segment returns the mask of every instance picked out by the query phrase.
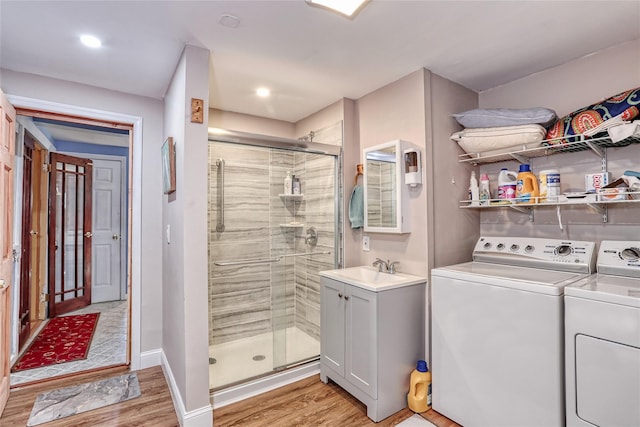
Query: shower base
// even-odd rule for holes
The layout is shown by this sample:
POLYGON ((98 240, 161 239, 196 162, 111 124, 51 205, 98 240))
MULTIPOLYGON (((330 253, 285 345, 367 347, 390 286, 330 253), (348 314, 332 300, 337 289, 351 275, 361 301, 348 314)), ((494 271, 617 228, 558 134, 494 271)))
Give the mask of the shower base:
MULTIPOLYGON (((215 345, 209 347, 209 384, 211 390, 218 389, 257 377, 274 372, 273 341, 273 333, 269 332, 255 336, 215 345)), ((292 365, 300 362, 318 357, 320 353, 320 342, 299 329, 294 327, 286 329, 286 359, 277 359, 287 365, 292 365)))

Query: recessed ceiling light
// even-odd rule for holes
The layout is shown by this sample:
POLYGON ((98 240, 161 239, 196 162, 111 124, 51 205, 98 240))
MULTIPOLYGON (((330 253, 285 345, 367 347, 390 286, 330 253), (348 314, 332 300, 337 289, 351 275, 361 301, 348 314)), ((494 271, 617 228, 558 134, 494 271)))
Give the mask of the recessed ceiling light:
POLYGON ((369 0, 306 0, 308 4, 321 6, 332 10, 340 13, 348 17, 351 17, 363 7, 369 0))
POLYGON ((258 88, 256 91, 257 96, 262 97, 266 97, 270 96, 270 91, 268 88, 264 88, 258 88))
POLYGON ((97 48, 101 46, 102 45, 101 41, 97 37, 90 35, 81 35, 80 38, 81 42, 86 46, 92 48, 97 48))

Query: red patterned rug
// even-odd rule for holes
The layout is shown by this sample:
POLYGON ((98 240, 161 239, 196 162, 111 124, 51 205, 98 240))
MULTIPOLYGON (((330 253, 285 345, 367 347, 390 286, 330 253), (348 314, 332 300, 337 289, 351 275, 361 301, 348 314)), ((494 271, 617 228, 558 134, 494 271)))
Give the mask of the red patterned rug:
POLYGON ((92 338, 98 321, 99 313, 58 317, 51 319, 38 335, 10 371, 14 372, 74 361, 86 359, 92 338))

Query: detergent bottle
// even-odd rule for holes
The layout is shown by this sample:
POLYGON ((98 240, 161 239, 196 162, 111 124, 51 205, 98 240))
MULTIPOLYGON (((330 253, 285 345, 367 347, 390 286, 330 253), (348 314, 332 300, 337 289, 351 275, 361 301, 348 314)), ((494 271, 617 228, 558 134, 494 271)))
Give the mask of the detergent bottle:
POLYGON ((416 369, 411 373, 410 382, 410 388, 407 397, 408 406, 413 411, 419 413, 424 412, 431 409, 431 373, 428 369, 427 362, 424 360, 418 360, 416 369))
POLYGON ((502 168, 498 176, 498 199, 513 201, 516 196, 517 176, 517 172, 510 171, 506 168, 502 168))
POLYGON ((521 164, 519 168, 519 172, 517 176, 516 195, 516 202, 518 203, 529 204, 536 203, 539 195, 538 178, 532 173, 528 164, 521 164))

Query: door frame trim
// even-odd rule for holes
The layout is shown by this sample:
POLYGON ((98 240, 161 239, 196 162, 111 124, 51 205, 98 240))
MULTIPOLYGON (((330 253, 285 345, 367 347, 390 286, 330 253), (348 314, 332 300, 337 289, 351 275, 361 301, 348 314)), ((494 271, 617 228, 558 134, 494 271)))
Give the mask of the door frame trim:
POLYGON ((79 116, 102 121, 111 121, 132 125, 132 143, 130 149, 131 156, 130 160, 131 178, 129 185, 131 190, 130 199, 130 233, 129 237, 131 244, 130 256, 131 264, 131 291, 129 296, 131 305, 130 342, 130 369, 134 371, 141 369, 141 222, 142 200, 141 194, 142 148, 142 117, 61 103, 14 95, 7 95, 8 99, 15 108, 29 109, 75 116, 79 116))

